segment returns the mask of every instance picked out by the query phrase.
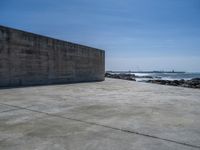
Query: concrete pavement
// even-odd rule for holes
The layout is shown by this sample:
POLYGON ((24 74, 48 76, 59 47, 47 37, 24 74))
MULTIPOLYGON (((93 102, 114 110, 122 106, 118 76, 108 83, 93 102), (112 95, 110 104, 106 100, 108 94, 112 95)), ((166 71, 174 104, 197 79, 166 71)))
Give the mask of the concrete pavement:
POLYGON ((191 150, 200 149, 200 91, 197 89, 192 89, 159 85, 114 79, 107 79, 103 82, 83 83, 73 84, 27 87, 22 88, 0 89, 0 149, 5 150, 91 150, 143 150, 167 150, 171 149, 182 150, 191 150))

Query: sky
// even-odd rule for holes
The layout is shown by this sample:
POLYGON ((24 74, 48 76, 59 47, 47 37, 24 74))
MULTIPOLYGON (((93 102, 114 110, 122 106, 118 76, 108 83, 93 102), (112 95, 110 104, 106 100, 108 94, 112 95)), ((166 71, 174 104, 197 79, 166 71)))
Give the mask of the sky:
POLYGON ((200 0, 97 0, 13 0, 0 0, 0 25, 7 26, 48 36, 64 40, 82 44, 97 48, 104 49, 106 53, 106 70, 132 70, 136 71, 153 70, 170 70, 194 72, 200 72, 200 0))

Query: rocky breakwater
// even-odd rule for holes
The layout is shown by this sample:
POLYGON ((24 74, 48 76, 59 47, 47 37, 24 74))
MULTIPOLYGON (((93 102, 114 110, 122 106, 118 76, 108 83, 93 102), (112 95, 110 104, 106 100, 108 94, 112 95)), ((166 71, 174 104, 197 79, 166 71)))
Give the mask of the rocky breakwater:
POLYGON ((105 73, 105 77, 118 79, 122 79, 127 80, 136 81, 135 78, 136 76, 133 74, 117 74, 105 73))
POLYGON ((120 79, 129 80, 136 81, 137 78, 142 79, 146 79, 144 78, 149 79, 153 79, 153 77, 151 76, 146 76, 148 75, 142 76, 138 76, 134 74, 126 73, 117 73, 119 74, 115 73, 107 73, 106 72, 105 77, 112 78, 120 79))
POLYGON ((196 88, 200 89, 200 78, 194 78, 190 80, 182 80, 184 79, 178 80, 159 80, 161 79, 157 80, 149 80, 145 82, 149 83, 152 83, 165 85, 178 86, 192 88, 196 88))

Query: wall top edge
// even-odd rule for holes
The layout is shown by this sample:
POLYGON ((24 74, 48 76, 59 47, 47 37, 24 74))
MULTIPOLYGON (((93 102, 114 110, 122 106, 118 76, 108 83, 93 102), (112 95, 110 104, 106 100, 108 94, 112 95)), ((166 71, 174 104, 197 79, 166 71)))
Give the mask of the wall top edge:
POLYGON ((15 31, 28 34, 36 36, 43 38, 51 39, 52 40, 57 40, 58 41, 67 43, 77 45, 82 47, 89 48, 96 50, 101 51, 104 53, 105 53, 105 50, 100 49, 84 45, 76 43, 63 40, 47 36, 43 35, 30 32, 26 31, 25 31, 18 29, 13 28, 1 25, 0 24, 0 29, 12 30, 15 31))

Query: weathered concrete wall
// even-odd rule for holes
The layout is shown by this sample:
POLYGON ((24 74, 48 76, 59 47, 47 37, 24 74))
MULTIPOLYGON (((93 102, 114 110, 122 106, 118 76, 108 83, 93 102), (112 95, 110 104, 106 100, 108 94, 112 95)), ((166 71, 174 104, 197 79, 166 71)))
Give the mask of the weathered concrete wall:
POLYGON ((18 30, 6 27, 0 26, 0 86, 17 86, 45 84, 68 83, 78 82, 93 81, 100 81, 104 80, 105 64, 105 51, 81 45, 63 41, 39 35, 18 30))

